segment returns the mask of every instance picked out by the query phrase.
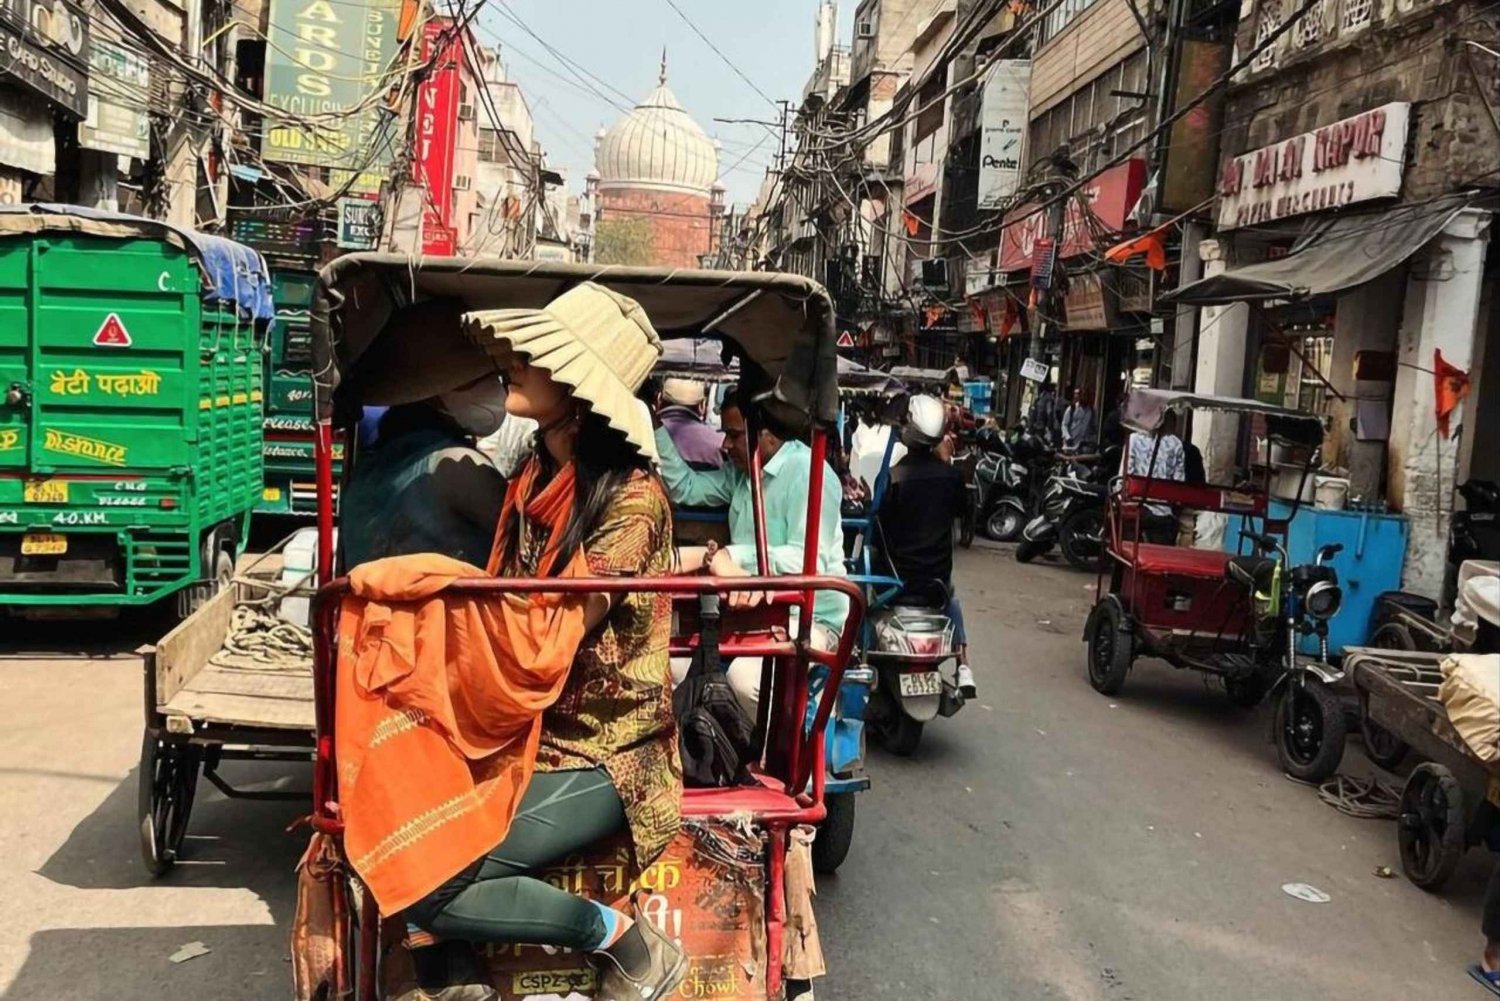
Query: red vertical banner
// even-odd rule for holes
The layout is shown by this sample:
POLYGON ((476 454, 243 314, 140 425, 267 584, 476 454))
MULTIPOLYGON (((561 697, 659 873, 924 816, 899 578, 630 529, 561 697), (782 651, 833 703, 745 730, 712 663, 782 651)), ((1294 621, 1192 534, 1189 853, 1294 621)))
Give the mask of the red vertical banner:
POLYGON ((415 181, 423 190, 423 209, 421 217, 421 253, 444 256, 456 253, 455 232, 452 225, 458 106, 461 92, 460 71, 463 55, 461 28, 455 30, 451 19, 435 18, 425 25, 422 49, 423 61, 430 61, 440 45, 441 53, 432 63, 428 78, 418 87, 415 138, 415 181))

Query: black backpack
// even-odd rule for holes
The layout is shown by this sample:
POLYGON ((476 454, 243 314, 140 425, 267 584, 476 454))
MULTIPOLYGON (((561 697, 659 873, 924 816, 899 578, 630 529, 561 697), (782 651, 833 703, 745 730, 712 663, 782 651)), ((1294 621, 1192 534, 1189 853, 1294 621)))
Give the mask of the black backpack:
POLYGON ((718 596, 712 595, 703 599, 701 642, 694 654, 685 679, 674 691, 673 703, 678 725, 684 784, 691 787, 719 787, 735 785, 745 780, 751 756, 753 724, 746 714, 720 666, 718 596))

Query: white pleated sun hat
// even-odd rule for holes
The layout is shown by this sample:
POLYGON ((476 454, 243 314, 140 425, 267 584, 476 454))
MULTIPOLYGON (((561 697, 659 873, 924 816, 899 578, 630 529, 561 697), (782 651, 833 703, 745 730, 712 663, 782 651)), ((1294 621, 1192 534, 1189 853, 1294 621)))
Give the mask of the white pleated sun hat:
POLYGON ((464 331, 504 369, 512 352, 524 355, 530 364, 546 369, 554 380, 572 386, 574 396, 584 400, 643 455, 654 462, 658 460, 650 412, 634 395, 661 357, 663 346, 643 308, 634 300, 592 282, 585 282, 566 292, 541 309, 494 309, 466 313, 463 319, 464 331))

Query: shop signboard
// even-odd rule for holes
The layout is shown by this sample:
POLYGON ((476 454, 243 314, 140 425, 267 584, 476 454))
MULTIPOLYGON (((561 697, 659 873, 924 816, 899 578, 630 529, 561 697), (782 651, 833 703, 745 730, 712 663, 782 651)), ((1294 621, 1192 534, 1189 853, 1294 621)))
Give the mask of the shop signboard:
POLYGON ((78 143, 82 147, 145 160, 150 156, 148 105, 150 90, 150 65, 145 53, 120 43, 96 37, 91 47, 89 63, 92 85, 89 92, 87 117, 78 129, 78 143))
POLYGON ((424 27, 422 58, 432 63, 432 71, 417 91, 414 180, 425 192, 421 217, 421 253, 448 257, 456 252, 455 235, 452 225, 457 119, 461 85, 459 76, 462 59, 462 35, 453 29, 451 19, 435 18, 424 27), (441 46, 441 54, 434 59, 434 54, 441 46))
POLYGON ((1410 111, 1409 102, 1392 102, 1288 139, 1237 156, 1227 162, 1219 182, 1218 227, 1222 230, 1273 222, 1285 218, 1334 209, 1369 200, 1397 196, 1402 181, 1410 111))
POLYGON ((90 33, 87 15, 67 0, 0 0, 0 80, 12 80, 72 115, 82 119, 88 112, 88 68, 90 59, 90 33))
MULTIPOLYGON (((1145 184, 1145 159, 1133 158, 1095 175, 1069 199, 1064 210, 1062 233, 1058 240, 1058 258, 1063 259, 1098 249, 1095 233, 1117 233, 1121 231, 1145 184)), ((1056 235, 1046 233, 1051 210, 1040 203, 1029 202, 1007 213, 1002 230, 1000 249, 1000 270, 1008 272, 1026 270, 1031 264, 1034 246, 1039 238, 1056 235)))
POLYGON ((336 244, 340 249, 359 250, 373 250, 378 246, 381 221, 380 202, 374 199, 358 197, 343 197, 338 202, 338 232, 336 244))
POLYGON ((1068 286, 1063 298, 1064 321, 1061 325, 1062 329, 1075 332, 1090 331, 1109 331, 1113 325, 1109 297, 1098 272, 1082 272, 1068 275, 1068 286))
POLYGON ((292 115, 321 119, 317 124, 283 123, 267 131, 262 156, 269 161, 330 167, 365 174, 356 187, 369 191, 391 158, 391 116, 383 111, 385 86, 396 49, 401 0, 271 0, 265 74, 265 102, 292 115))
POLYGON ((1027 115, 1030 80, 1030 60, 999 60, 992 67, 984 84, 981 100, 980 165, 978 183, 978 208, 982 210, 999 210, 1017 189, 1021 174, 1024 141, 1028 123, 1027 115))

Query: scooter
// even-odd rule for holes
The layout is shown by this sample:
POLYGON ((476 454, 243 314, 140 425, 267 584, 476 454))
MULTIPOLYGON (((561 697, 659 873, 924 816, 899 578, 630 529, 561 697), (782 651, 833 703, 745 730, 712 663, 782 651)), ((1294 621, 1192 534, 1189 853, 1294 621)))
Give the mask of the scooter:
POLYGON ((887 577, 881 586, 874 586, 865 620, 862 667, 873 668, 876 677, 865 720, 877 742, 897 756, 912 756, 919 745, 925 724, 940 716, 952 717, 966 704, 957 684, 952 621, 943 611, 950 596, 944 583, 936 581, 913 587, 887 577), (952 679, 944 673, 943 666, 952 660, 952 679))
POLYGON ((1039 512, 1025 525, 1015 554, 1018 562, 1028 563, 1060 546, 1066 561, 1076 569, 1095 571, 1100 569, 1105 557, 1105 501, 1108 487, 1083 474, 1074 466, 1049 478, 1039 505, 1039 512))

